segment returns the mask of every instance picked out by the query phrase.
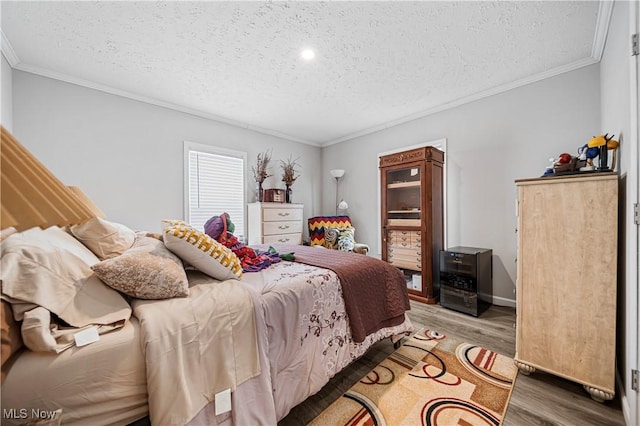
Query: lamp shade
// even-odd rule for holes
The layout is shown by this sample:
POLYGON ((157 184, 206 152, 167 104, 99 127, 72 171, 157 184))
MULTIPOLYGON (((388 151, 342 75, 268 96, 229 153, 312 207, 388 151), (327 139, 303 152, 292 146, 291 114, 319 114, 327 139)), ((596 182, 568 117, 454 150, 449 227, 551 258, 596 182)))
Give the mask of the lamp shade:
POLYGON ((330 171, 330 172, 333 177, 337 179, 342 177, 344 175, 345 171, 342 169, 334 169, 330 171))
POLYGON ((342 200, 341 200, 337 207, 338 207, 339 210, 346 210, 348 209, 348 205, 346 201, 342 200))

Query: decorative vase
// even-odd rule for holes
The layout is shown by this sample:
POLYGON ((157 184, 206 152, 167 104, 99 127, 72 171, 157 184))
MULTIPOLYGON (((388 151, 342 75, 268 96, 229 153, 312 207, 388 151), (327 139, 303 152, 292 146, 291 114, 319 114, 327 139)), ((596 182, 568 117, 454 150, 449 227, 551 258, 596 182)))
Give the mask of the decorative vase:
POLYGON ((292 185, 286 184, 285 201, 287 203, 292 203, 292 191, 291 186, 292 185))
POLYGON ((264 190, 263 192, 262 182, 257 182, 256 197, 256 201, 259 202, 263 202, 263 198, 264 190))

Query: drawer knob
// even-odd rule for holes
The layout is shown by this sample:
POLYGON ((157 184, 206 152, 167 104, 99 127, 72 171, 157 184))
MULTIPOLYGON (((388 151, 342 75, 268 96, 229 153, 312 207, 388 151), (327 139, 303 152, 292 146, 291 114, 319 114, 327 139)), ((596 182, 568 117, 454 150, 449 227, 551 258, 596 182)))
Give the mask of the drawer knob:
POLYGON ((290 241, 289 240, 288 238, 281 238, 277 240, 280 242, 283 243, 290 241))
POLYGON ((280 229, 285 230, 289 228, 289 226, 287 225, 281 225, 277 227, 280 229))
POLYGON ((284 217, 289 216, 289 213, 287 212, 279 212, 278 214, 279 216, 283 216, 284 217))

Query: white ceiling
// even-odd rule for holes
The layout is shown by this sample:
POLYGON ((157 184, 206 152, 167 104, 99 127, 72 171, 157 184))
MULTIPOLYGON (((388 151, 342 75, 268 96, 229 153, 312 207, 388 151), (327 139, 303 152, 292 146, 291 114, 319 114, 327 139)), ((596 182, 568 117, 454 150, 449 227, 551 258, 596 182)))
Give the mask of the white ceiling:
POLYGON ((17 2, 1 1, 2 50, 12 67, 170 107, 297 141, 321 146, 335 143, 414 119, 440 110, 599 61, 609 21, 611 3, 594 1, 470 2, 198 2, 17 2), (300 59, 300 51, 307 46, 316 50, 316 59, 310 63, 300 59))

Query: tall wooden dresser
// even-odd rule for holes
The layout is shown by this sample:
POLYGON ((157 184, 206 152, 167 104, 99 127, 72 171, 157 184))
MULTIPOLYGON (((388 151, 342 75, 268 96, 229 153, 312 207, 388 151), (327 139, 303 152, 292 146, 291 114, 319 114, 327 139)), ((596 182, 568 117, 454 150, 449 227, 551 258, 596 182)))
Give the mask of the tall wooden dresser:
POLYGON ((303 220, 303 204, 296 204, 263 202, 261 203, 248 203, 248 244, 264 244, 277 243, 302 244, 303 220))
POLYGON ((407 282, 408 292, 411 299, 432 304, 437 303, 439 294, 439 251, 443 248, 444 240, 443 213, 443 175, 444 153, 434 147, 424 147, 407 151, 391 154, 380 158, 382 231, 382 259, 404 270, 406 276, 412 276, 407 282))
POLYGON ((539 369, 582 384, 596 401, 611 400, 615 392, 617 232, 618 228, 618 176, 614 173, 598 173, 586 175, 516 180, 518 202, 516 312, 516 347, 515 362, 521 372, 528 374, 539 369))

